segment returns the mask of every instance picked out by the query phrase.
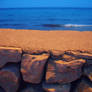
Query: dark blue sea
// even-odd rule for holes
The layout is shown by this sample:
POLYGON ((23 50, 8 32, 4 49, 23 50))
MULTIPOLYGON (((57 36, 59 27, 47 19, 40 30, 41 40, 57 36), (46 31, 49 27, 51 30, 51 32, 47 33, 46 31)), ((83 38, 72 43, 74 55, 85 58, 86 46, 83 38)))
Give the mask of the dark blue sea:
POLYGON ((88 31, 92 31, 92 8, 3 8, 1 9, 0 10, 0 28, 7 28, 20 29, 24 29, 41 30, 71 30, 88 31))

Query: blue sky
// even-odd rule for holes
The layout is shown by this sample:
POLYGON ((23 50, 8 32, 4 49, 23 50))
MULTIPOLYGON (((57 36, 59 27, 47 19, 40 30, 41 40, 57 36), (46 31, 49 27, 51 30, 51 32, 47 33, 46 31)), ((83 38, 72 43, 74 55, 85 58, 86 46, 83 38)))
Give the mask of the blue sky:
POLYGON ((21 7, 92 7, 92 0, 0 0, 0 8, 6 8, 21 7))

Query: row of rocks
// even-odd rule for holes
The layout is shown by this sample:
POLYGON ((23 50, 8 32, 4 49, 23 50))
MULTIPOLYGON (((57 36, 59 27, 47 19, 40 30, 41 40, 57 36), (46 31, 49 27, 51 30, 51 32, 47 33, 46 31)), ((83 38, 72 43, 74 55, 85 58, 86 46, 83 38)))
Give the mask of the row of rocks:
POLYGON ((75 92, 92 92, 92 82, 91 84, 92 78, 92 54, 91 52, 83 51, 67 51, 59 53, 57 52, 51 53, 43 53, 38 55, 36 54, 34 55, 22 52, 21 48, 2 47, 0 47, 0 88, 0 92, 45 92, 69 92, 71 91, 73 86, 72 84, 73 83, 75 83, 75 81, 80 79, 80 82, 76 83, 77 85, 74 86, 76 88, 72 91, 75 92), (83 76, 87 78, 86 79, 83 78, 83 76), (88 78, 90 80, 86 80, 88 78), (88 82, 89 81, 91 82, 88 82), (23 83, 25 84, 22 84, 23 83), (81 87, 83 88, 80 88, 81 87))
POLYGON ((8 48, 4 47, 0 47, 0 68, 1 68, 8 63, 17 63, 21 61, 22 50, 19 48, 14 48, 6 47, 8 48))

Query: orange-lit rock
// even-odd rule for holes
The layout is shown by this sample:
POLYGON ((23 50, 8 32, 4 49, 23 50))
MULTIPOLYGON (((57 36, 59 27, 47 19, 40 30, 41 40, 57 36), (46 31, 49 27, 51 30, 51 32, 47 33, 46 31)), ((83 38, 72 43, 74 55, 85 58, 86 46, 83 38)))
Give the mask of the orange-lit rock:
POLYGON ((43 88, 45 92, 70 92, 71 85, 69 84, 51 84, 43 83, 43 88))
POLYGON ((51 50, 51 58, 56 59, 61 59, 63 54, 64 54, 64 51, 55 50, 51 50))
POLYGON ((24 56, 23 54, 21 66, 21 71, 24 81, 32 83, 40 83, 42 79, 44 72, 44 68, 46 63, 49 56, 48 54, 37 55, 33 55, 25 54, 24 56))
POLYGON ((78 58, 91 59, 92 59, 92 52, 90 51, 91 52, 87 52, 83 51, 85 52, 77 51, 67 51, 67 53, 78 58))
POLYGON ((63 53, 62 60, 67 61, 71 61, 76 59, 76 57, 70 55, 64 54, 63 53))
POLYGON ((20 74, 18 68, 18 67, 12 65, 10 66, 4 67, 4 68, 0 70, 0 85, 5 91, 6 92, 17 92, 19 86, 19 82, 20 74))
POLYGON ((68 83, 73 81, 77 79, 81 76, 81 71, 82 73, 81 69, 83 65, 85 62, 85 60, 81 59, 77 59, 79 60, 74 60, 69 62, 65 62, 61 60, 53 60, 55 61, 52 60, 48 62, 48 65, 46 75, 46 82, 49 83, 68 83))
POLYGON ((6 64, 10 62, 15 63, 20 62, 21 58, 21 56, 22 50, 20 48, 16 48, 6 47, 0 47, 0 68, 1 68, 6 64))

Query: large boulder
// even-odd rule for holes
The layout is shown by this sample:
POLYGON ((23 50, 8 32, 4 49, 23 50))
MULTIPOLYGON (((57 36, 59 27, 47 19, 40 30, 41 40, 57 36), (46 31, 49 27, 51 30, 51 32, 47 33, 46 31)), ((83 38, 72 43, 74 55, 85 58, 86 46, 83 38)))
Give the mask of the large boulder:
POLYGON ((24 81, 31 83, 40 83, 42 79, 44 72, 44 68, 46 63, 49 56, 48 54, 37 55, 33 55, 25 54, 24 56, 23 54, 21 66, 21 71, 24 81))
POLYGON ((6 47, 0 47, 0 68, 1 68, 6 64, 9 62, 14 62, 15 63, 20 62, 21 58, 21 56, 22 50, 20 48, 16 48, 6 47))
POLYGON ((43 83, 43 88, 45 92, 70 92, 71 85, 69 84, 71 83, 65 84, 51 84, 43 83))
POLYGON ((19 70, 17 66, 10 65, 12 66, 7 66, 0 70, 0 85, 5 91, 6 92, 17 92, 19 85, 19 83, 20 75, 19 70))
POLYGON ((77 59, 79 60, 75 60, 68 62, 67 62, 60 60, 50 60, 48 63, 46 74, 46 82, 49 83, 68 83, 73 81, 77 79, 81 76, 82 72, 81 67, 82 69, 82 67, 85 62, 85 60, 81 59, 77 59))
POLYGON ((85 79, 82 79, 77 85, 74 91, 75 92, 92 92, 92 83, 85 79))

